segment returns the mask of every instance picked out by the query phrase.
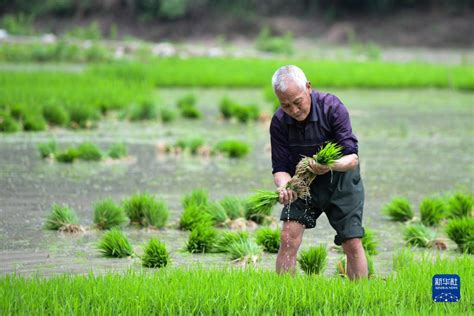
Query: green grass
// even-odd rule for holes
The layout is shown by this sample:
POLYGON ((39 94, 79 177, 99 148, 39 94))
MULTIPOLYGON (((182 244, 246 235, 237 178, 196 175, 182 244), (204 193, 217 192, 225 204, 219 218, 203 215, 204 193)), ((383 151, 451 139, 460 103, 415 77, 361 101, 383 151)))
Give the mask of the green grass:
POLYGON ((365 228, 365 233, 363 237, 362 238, 362 244, 364 248, 366 253, 369 255, 375 255, 378 253, 377 250, 378 243, 376 239, 375 238, 375 233, 371 229, 365 228))
POLYGON ((250 146, 246 143, 240 140, 228 139, 229 140, 224 140, 219 142, 214 146, 213 151, 213 152, 222 153, 228 157, 233 158, 241 158, 247 155, 248 154, 250 150, 250 146))
POLYGON ((225 209, 223 208, 221 204, 217 203, 211 203, 204 207, 203 206, 203 210, 208 214, 209 214, 215 224, 220 225, 222 225, 228 221, 229 219, 225 209))
POLYGON ((422 248, 430 247, 435 237, 435 232, 431 230, 422 224, 411 224, 406 226, 403 233, 405 242, 409 245, 413 246, 424 247, 422 248))
POLYGON ((256 264, 261 255, 263 251, 261 247, 257 244, 251 240, 247 238, 241 238, 234 241, 227 245, 226 252, 231 260, 239 263, 243 265, 252 264, 256 264))
POLYGON ((198 136, 193 136, 189 137, 190 136, 183 138, 177 140, 174 146, 174 147, 179 148, 184 151, 189 151, 189 153, 193 155, 197 154, 200 147, 204 146, 204 140, 202 137, 198 136))
POLYGON ((445 201, 441 198, 426 198, 422 200, 422 201, 419 207, 421 217, 421 221, 424 225, 429 226, 436 226, 440 223, 442 219, 446 217, 447 213, 445 201))
POLYGON ((185 194, 182 199, 182 205, 184 209, 185 209, 192 205, 195 206, 207 206, 209 203, 209 194, 207 190, 197 188, 199 189, 195 189, 189 193, 185 194))
POLYGON ((219 253, 226 253, 228 250, 228 246, 234 242, 242 240, 246 240, 249 239, 249 233, 246 231, 222 231, 218 236, 215 242, 213 251, 219 253))
POLYGON ((243 105, 233 100, 228 97, 223 97, 219 104, 219 108, 220 112, 225 119, 230 119, 234 117, 241 123, 246 123, 250 121, 254 121, 257 120, 260 114, 260 110, 258 106, 254 104, 243 105))
POLYGON ((160 111, 160 116, 163 123, 168 123, 173 121, 176 119, 177 115, 176 111, 166 108, 161 108, 160 111))
POLYGON ((154 221, 151 217, 158 216, 156 220, 160 223, 166 222, 167 215, 167 211, 164 211, 163 206, 161 202, 156 200, 153 196, 147 193, 136 193, 129 198, 125 199, 122 203, 126 214, 129 218, 132 224, 136 224, 145 225, 150 224, 150 220, 154 221), (148 218, 144 217, 147 213, 148 218))
POLYGON ((179 224, 179 228, 183 230, 192 230, 198 226, 210 226, 214 225, 214 221, 211 215, 205 211, 207 205, 197 205, 191 204, 186 207, 183 211, 180 217, 179 224))
POLYGON ((99 241, 97 247, 102 255, 105 257, 111 257, 122 258, 132 256, 133 252, 133 249, 126 235, 121 231, 115 228, 114 228, 106 232, 99 241))
POLYGON ((26 315, 36 311, 47 311, 51 315, 133 314, 146 315, 158 312, 167 315, 190 314, 217 315, 242 314, 257 315, 443 315, 468 315, 472 313, 473 289, 470 285, 474 280, 472 272, 473 261, 472 256, 462 256, 452 259, 439 257, 405 261, 404 266, 385 278, 375 278, 353 282, 343 278, 299 275, 295 277, 281 276, 272 271, 263 271, 255 269, 171 268, 157 270, 153 273, 130 271, 123 273, 76 275, 63 274, 46 277, 40 275, 26 276, 12 274, 0 276, 0 309, 4 315, 26 315), (432 275, 445 273, 461 275, 461 300, 457 303, 432 303, 431 298, 432 275))
POLYGON ((219 202, 222 206, 226 212, 227 216, 232 220, 238 218, 245 217, 246 208, 245 204, 247 203, 242 199, 237 197, 230 196, 226 197, 225 197, 221 200, 219 202))
POLYGON ((66 206, 62 206, 57 204, 52 204, 50 212, 47 217, 44 225, 45 229, 52 230, 60 230, 67 225, 74 224, 78 224, 78 219, 76 214, 73 209, 66 206))
POLYGON ((166 248, 166 245, 162 242, 155 238, 151 238, 149 242, 145 247, 143 256, 141 258, 142 262, 142 266, 149 268, 159 268, 166 267, 169 263, 171 258, 169 253, 166 248))
POLYGON ((98 146, 93 143, 89 142, 84 142, 77 147, 78 154, 78 158, 83 160, 90 161, 97 161, 101 160, 102 156, 102 153, 98 146))
POLYGON ((77 159, 79 154, 77 148, 71 148, 73 147, 69 148, 68 148, 65 150, 56 154, 55 157, 55 159, 59 162, 67 163, 71 163, 74 162, 75 159, 77 159))
POLYGON ((192 231, 190 232, 188 240, 185 246, 186 250, 191 253, 204 253, 211 252, 214 248, 215 243, 218 237, 218 234, 215 228, 212 227, 205 224, 201 224, 194 227, 192 231))
POLYGON ((100 229, 110 229, 114 227, 119 227, 127 223, 128 219, 122 207, 113 202, 113 200, 109 199, 105 199, 98 202, 94 205, 94 216, 93 220, 95 225, 100 229))
POLYGON ((280 243, 281 233, 279 229, 263 228, 257 230, 255 235, 256 241, 257 244, 263 247, 263 250, 270 253, 277 253, 280 247, 280 243))
POLYGON ((42 143, 37 146, 39 151, 42 158, 54 157, 57 151, 57 144, 55 140, 52 140, 46 143, 42 143))
POLYGON ((5 111, 0 111, 0 132, 12 133, 15 132, 19 131, 21 129, 20 125, 11 115, 11 114, 5 111))
POLYGON ((258 190, 255 194, 248 198, 247 203, 246 218, 254 221, 260 224, 266 217, 271 216, 273 207, 275 206, 278 201, 278 194, 276 191, 258 190))
POLYGON ((143 210, 143 215, 142 226, 151 226, 155 228, 161 228, 165 227, 167 220, 169 216, 169 210, 167 205, 164 200, 159 200, 152 198, 146 203, 146 207, 143 210))
POLYGON ((473 216, 473 199, 472 195, 459 192, 457 192, 449 198, 447 202, 448 206, 448 216, 451 218, 459 218, 473 216))
POLYGON ((465 218, 453 219, 449 221, 446 230, 448 237, 456 243, 458 247, 461 252, 466 252, 470 254, 474 254, 474 217, 465 218))
POLYGON ((300 267, 307 275, 316 274, 322 274, 327 266, 327 257, 328 253, 326 245, 320 245, 318 246, 314 246, 306 250, 301 251, 298 256, 297 261, 300 267))
POLYGON ((47 104, 42 107, 42 114, 45 119, 48 123, 50 125, 62 126, 66 126, 69 122, 70 118, 70 116, 66 109, 58 104, 53 103, 51 104, 47 104))
POLYGON ((142 121, 147 120, 151 121, 157 119, 159 115, 159 111, 158 106, 149 100, 144 100, 140 102, 132 105, 128 108, 126 116, 129 120, 134 121, 142 121))
POLYGON ((127 146, 125 143, 116 143, 109 146, 107 154, 110 158, 115 159, 119 159, 127 156, 128 155, 128 151, 127 146))
POLYGON ((394 221, 407 221, 413 219, 414 213, 412 207, 408 199, 399 197, 395 197, 388 204, 383 207, 382 212, 390 217, 394 221))
POLYGON ((291 32, 287 32, 282 36, 272 35, 269 27, 263 27, 260 32, 256 40, 255 44, 257 49, 261 51, 280 54, 292 55, 294 51, 293 42, 293 37, 291 32))

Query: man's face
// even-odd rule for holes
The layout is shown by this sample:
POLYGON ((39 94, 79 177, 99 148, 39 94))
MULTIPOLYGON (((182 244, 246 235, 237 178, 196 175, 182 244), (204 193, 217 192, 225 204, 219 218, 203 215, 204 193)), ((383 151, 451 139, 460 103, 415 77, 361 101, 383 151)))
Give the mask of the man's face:
POLYGON ((275 92, 280 102, 280 105, 283 111, 291 117, 298 121, 304 121, 310 113, 311 105, 311 86, 308 81, 304 90, 293 82, 287 82, 287 88, 285 92, 277 91, 275 92))

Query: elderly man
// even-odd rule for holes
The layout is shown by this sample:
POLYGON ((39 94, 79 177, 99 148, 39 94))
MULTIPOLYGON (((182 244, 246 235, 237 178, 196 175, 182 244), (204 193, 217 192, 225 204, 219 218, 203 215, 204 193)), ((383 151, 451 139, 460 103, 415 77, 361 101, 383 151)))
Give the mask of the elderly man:
POLYGON ((331 225, 336 230, 335 243, 341 245, 347 257, 347 275, 352 279, 367 277, 367 262, 361 240, 364 234, 362 218, 364 199, 364 191, 359 168, 357 138, 353 135, 348 110, 336 96, 312 90, 310 83, 301 69, 291 64, 278 69, 272 77, 273 88, 280 102, 280 107, 273 116, 270 128, 273 172, 275 184, 279 189, 279 202, 284 205, 280 218, 283 222, 281 237, 281 243, 276 262, 277 273, 289 272, 294 273, 295 269, 297 252, 301 243, 304 230, 315 227, 317 218, 324 212, 328 218, 331 225), (310 188, 311 198, 306 200, 298 199, 296 193, 284 187, 295 173, 295 169, 302 156, 313 156, 322 145, 329 140, 343 146, 343 157, 336 161, 331 170, 327 167, 313 161, 310 166, 311 171, 317 175, 310 188))

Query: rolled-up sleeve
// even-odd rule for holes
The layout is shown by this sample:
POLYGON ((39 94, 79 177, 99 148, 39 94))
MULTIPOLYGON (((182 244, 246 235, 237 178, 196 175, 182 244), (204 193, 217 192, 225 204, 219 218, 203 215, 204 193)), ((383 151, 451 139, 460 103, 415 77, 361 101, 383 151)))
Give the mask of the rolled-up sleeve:
POLYGON ((358 154, 358 141, 356 137, 353 133, 350 119, 348 110, 344 105, 338 98, 334 97, 333 111, 331 111, 331 115, 329 117, 329 121, 331 125, 334 136, 335 141, 340 145, 344 147, 343 152, 344 155, 354 154, 358 154))
POLYGON ((288 132, 283 129, 278 119, 275 115, 272 119, 270 127, 271 150, 272 162, 272 173, 281 172, 291 172, 290 163, 290 153, 288 141, 288 132))

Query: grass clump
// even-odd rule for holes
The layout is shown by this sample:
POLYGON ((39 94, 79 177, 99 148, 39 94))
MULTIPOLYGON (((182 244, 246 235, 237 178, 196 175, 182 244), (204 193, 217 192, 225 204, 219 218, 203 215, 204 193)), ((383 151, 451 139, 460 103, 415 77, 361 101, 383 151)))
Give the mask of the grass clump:
POLYGON ((228 97, 225 97, 220 100, 219 109, 224 119, 230 119, 234 117, 241 123, 246 123, 252 120, 257 120, 260 114, 260 111, 258 106, 254 104, 247 105, 243 105, 236 102, 232 100, 228 97))
POLYGON ((152 268, 159 268, 166 267, 170 261, 170 255, 166 248, 166 245, 162 242, 155 238, 152 238, 149 242, 145 247, 143 256, 141 257, 142 265, 143 267, 152 268))
POLYGON ((262 248, 254 242, 247 238, 241 238, 237 240, 230 243, 226 248, 226 252, 229 256, 232 261, 240 264, 244 266, 250 263, 255 265, 262 253, 262 248))
POLYGON ((88 161, 97 161, 101 160, 102 156, 102 153, 98 147, 98 146, 93 143, 89 142, 85 142, 85 143, 80 144, 77 149, 78 154, 78 158, 88 161))
POLYGON ((54 157, 57 151, 57 144, 55 140, 52 140, 46 143, 42 143, 38 145, 38 149, 42 158, 54 157))
POLYGON ((226 197, 219 201, 219 203, 224 209, 229 219, 233 220, 234 219, 238 218, 245 217, 246 209, 245 201, 237 197, 236 197, 228 196, 230 197, 226 197))
POLYGON ((129 120, 133 121, 154 120, 158 118, 158 108, 152 101, 148 100, 144 100, 140 102, 140 103, 132 105, 129 110, 128 116, 129 120))
POLYGON ((184 209, 185 209, 192 205, 195 206, 207 206, 209 203, 209 195, 207 190, 203 189, 194 189, 194 190, 187 194, 182 198, 182 205, 184 209))
POLYGON ((404 239, 408 245, 426 248, 427 247, 431 247, 433 241, 435 236, 435 233, 425 226, 421 224, 410 224, 405 228, 404 233, 404 239))
POLYGON ((281 233, 279 229, 274 230, 270 228, 262 228, 256 231, 256 242, 257 244, 262 246, 264 251, 271 253, 277 253, 280 247, 280 243, 281 233))
POLYGON ((439 198, 425 198, 421 203, 419 207, 421 216, 421 221, 424 225, 429 226, 435 226, 439 224, 442 219, 446 217, 446 207, 443 199, 439 198))
POLYGON ((177 101, 177 106, 181 113, 182 117, 187 118, 193 119, 200 118, 202 115, 196 107, 196 98, 193 94, 189 94, 184 96, 177 101))
POLYGON ((249 237, 249 233, 246 231, 225 231, 219 235, 215 242, 214 248, 214 252, 223 253, 229 252, 228 251, 228 246, 237 241, 243 240, 247 240, 249 237))
POLYGON ((214 226, 214 221, 211 215, 205 211, 206 205, 190 205, 186 207, 181 215, 179 223, 179 228, 183 230, 194 230, 198 226, 214 226))
POLYGON ((167 123, 171 122, 175 120, 177 116, 176 112, 170 109, 166 108, 161 108, 160 111, 160 116, 163 123, 167 123))
POLYGON ((72 148, 72 147, 58 153, 55 157, 58 162, 67 163, 71 163, 76 159, 78 158, 79 154, 78 150, 76 148, 72 148))
POLYGON ((325 245, 321 245, 312 247, 307 250, 301 252, 297 259, 301 269, 308 275, 315 274, 322 274, 326 268, 328 251, 325 245))
POLYGON ((128 239, 125 234, 121 231, 115 228, 105 232, 97 246, 99 250, 104 257, 113 257, 120 258, 132 256, 133 250, 131 245, 128 239))
POLYGON ((44 106, 43 106, 42 110, 42 114, 43 116, 50 125, 62 126, 66 126, 69 122, 69 114, 68 112, 64 107, 54 103, 52 103, 44 106))
POLYGON ((204 139, 201 137, 186 137, 188 138, 183 138, 178 140, 174 146, 183 150, 189 150, 189 152, 193 155, 197 154, 198 150, 198 149, 204 145, 204 139))
POLYGON ((463 192, 458 192, 449 198, 447 202, 448 214, 450 218, 459 218, 472 216, 473 206, 473 199, 471 195, 462 193, 463 192))
POLYGON ((234 140, 228 139, 230 140, 225 140, 218 143, 214 146, 214 152, 222 153, 231 158, 241 158, 245 156, 249 153, 250 149, 249 145, 246 143, 239 140, 234 140))
POLYGON ((293 37, 291 32, 287 32, 282 36, 278 36, 272 35, 269 27, 265 27, 261 29, 261 30, 256 40, 255 44, 257 49, 261 51, 273 53, 283 54, 290 55, 293 53, 293 37))
POLYGON ((219 109, 222 115, 225 119, 229 119, 232 118, 234 111, 234 109, 239 105, 233 101, 229 98, 227 97, 223 97, 225 98, 222 98, 219 105, 219 109))
POLYGON ((449 238, 455 242, 461 252, 465 252, 470 254, 474 254, 474 217, 465 218, 453 219, 449 221, 446 228, 446 232, 449 238))
POLYGON ((202 224, 194 227, 189 236, 188 240, 186 244, 186 250, 191 253, 206 253, 212 251, 216 240, 218 235, 216 230, 211 226, 206 225, 202 224))
POLYGON ((113 159, 119 159, 127 156, 128 155, 128 151, 127 147, 125 143, 117 143, 109 146, 108 151, 108 156, 113 159))
POLYGON ((86 129, 88 128, 92 128, 96 126, 96 122, 99 120, 101 116, 98 109, 90 105, 73 105, 68 107, 69 114, 70 118, 70 124, 72 128, 82 128, 86 129))
POLYGON ((366 253, 369 255, 375 255, 378 253, 377 250, 378 243, 375 239, 375 235, 373 231, 367 228, 366 227, 364 234, 362 238, 362 244, 364 248, 366 253))
POLYGON ((383 213, 387 215, 394 221, 407 221, 413 219, 414 213, 412 207, 410 203, 407 198, 396 197, 383 208, 383 213))
POLYGON ((279 198, 279 194, 275 191, 259 190, 247 200, 246 218, 260 224, 267 217, 271 216, 272 210, 279 198))
POLYGON ((44 226, 48 230, 62 230, 70 225, 77 225, 78 219, 76 214, 73 209, 66 206, 62 206, 57 204, 53 204, 44 226))
POLYGON ((28 113, 23 119, 23 129, 26 131, 42 131, 47 129, 47 124, 44 118, 41 113, 29 112, 28 113))
POLYGON ((124 225, 128 220, 124 211, 123 208, 116 204, 110 199, 105 199, 95 204, 94 209, 94 218, 93 220, 96 226, 100 229, 110 229, 114 227, 118 227, 124 225))
POLYGON ((20 126, 16 120, 8 113, 4 111, 0 111, 0 132, 12 133, 20 130, 20 126))
POLYGON ((229 220, 229 218, 225 210, 220 203, 209 203, 204 209, 205 212, 210 215, 210 216, 215 224, 220 225, 224 224, 225 223, 229 220))
POLYGON ((123 201, 123 206, 126 214, 129 218, 132 224, 138 224, 144 226, 153 226, 157 228, 161 228, 165 225, 169 215, 168 209, 165 203, 161 200, 157 200, 151 195, 147 193, 142 194, 138 193, 123 201))

